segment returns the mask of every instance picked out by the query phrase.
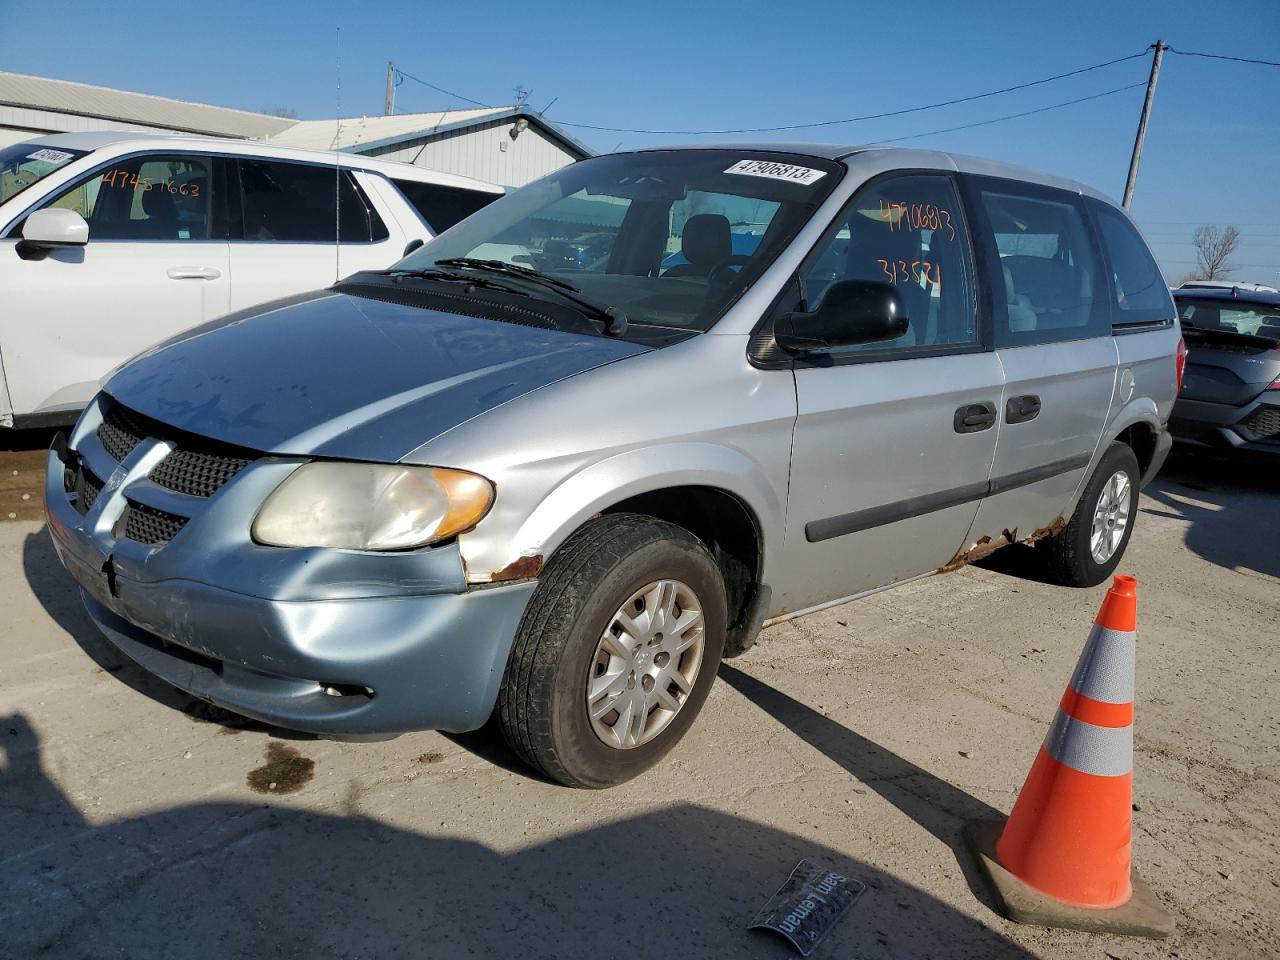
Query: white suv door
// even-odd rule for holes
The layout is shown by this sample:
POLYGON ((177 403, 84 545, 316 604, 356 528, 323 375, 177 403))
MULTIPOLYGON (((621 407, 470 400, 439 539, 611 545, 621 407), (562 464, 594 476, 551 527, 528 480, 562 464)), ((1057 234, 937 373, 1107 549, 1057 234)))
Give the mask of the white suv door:
POLYGON ((242 309, 270 300, 324 287, 358 270, 387 268, 403 254, 403 239, 398 229, 393 233, 349 170, 282 159, 240 158, 236 162, 239 189, 232 200, 233 220, 230 259, 233 280, 231 294, 231 309, 242 309))
POLYGON ((43 254, 19 255, 21 223, 0 245, 0 288, 4 291, 0 320, 0 348, 14 416, 79 409, 96 393, 100 378, 125 360, 158 341, 228 311, 230 284, 225 210, 219 188, 219 161, 208 156, 167 153, 136 155, 109 162, 40 205, 75 210, 89 223, 89 240, 86 246, 56 249, 43 254))

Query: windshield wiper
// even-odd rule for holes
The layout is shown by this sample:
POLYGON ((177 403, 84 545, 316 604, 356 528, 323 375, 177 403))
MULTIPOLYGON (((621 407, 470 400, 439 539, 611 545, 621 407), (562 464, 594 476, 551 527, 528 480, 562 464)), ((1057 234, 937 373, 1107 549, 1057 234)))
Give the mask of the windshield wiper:
POLYGON ((530 281, 550 289, 563 298, 578 306, 603 324, 603 330, 608 336, 618 337, 624 335, 629 324, 625 313, 616 307, 606 305, 590 299, 571 283, 527 267, 498 260, 463 257, 443 259, 436 261, 437 266, 458 267, 480 271, 487 271, 530 281))
POLYGON ((387 270, 377 271, 394 279, 404 277, 465 283, 472 286, 518 294, 524 293, 511 286, 488 279, 454 271, 441 270, 428 268, 424 269, 400 269, 392 268, 387 270))

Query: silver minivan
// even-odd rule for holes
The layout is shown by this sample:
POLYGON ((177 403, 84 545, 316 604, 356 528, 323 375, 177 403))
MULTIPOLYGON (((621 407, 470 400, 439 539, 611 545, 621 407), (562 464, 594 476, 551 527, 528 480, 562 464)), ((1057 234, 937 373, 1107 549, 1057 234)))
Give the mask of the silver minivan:
POLYGON ((1011 542, 1034 542, 1050 576, 1066 585, 1097 585, 1114 570, 1134 529, 1137 491, 1163 463, 1181 356, 1175 307, 1149 251, 1125 214, 1099 193, 1073 182, 945 153, 859 147, 750 145, 644 151, 603 156, 572 165, 494 202, 386 271, 355 274, 334 287, 231 315, 152 349, 112 374, 73 432, 50 451, 46 498, 52 540, 102 632, 143 667, 197 697, 273 724, 339 737, 370 737, 414 729, 473 730, 495 713, 513 749, 544 774, 570 786, 603 787, 628 779, 660 759, 695 721, 723 657, 745 652, 764 626, 967 562, 1011 542))

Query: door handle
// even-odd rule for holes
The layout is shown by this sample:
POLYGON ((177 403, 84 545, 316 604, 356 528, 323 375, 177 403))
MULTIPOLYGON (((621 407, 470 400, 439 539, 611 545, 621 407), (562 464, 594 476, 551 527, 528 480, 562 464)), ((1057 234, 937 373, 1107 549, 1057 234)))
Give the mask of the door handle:
POLYGON ((1006 403, 1005 418, 1007 423, 1013 424, 1031 421, 1037 417, 1041 409, 1041 399, 1035 395, 1023 395, 1010 398, 1006 403))
POLYGON ((996 423, 996 409, 994 403, 984 401, 977 403, 966 404, 956 410, 953 421, 954 430, 958 433, 971 433, 978 432, 988 429, 996 423))
POLYGON ((221 277, 221 271, 213 267, 180 266, 168 268, 167 273, 168 277, 175 280, 192 279, 214 280, 221 277))

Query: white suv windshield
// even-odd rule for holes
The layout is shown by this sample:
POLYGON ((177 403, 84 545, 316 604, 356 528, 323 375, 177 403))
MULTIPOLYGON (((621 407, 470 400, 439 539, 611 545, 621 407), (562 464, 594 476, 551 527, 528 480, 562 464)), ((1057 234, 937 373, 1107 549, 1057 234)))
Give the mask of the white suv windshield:
POLYGON ((45 177, 78 158, 84 156, 85 152, 45 146, 29 143, 19 143, 0 149, 0 203, 4 203, 45 177))
POLYGON ((620 309, 632 323, 706 330, 792 239, 838 182, 842 165, 815 157, 771 152, 709 149, 648 152, 605 156, 577 163, 501 198, 438 237, 393 268, 399 270, 426 270, 442 262, 465 258, 527 268, 569 283, 596 302, 620 309))

